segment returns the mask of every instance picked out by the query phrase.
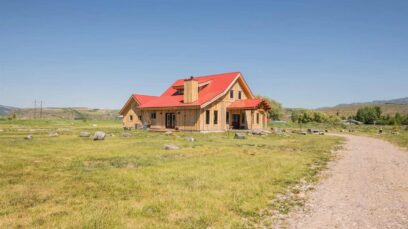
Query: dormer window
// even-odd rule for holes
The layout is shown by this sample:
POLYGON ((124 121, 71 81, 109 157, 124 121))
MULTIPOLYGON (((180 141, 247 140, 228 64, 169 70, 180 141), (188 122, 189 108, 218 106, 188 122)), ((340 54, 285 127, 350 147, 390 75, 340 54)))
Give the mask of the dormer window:
POLYGON ((233 99, 234 97, 234 91, 232 89, 230 92, 230 98, 233 99))
POLYGON ((238 93, 238 99, 240 99, 241 101, 242 97, 242 92, 240 90, 238 93))
POLYGON ((175 96, 180 95, 184 95, 184 89, 177 89, 175 93, 172 95, 175 96))

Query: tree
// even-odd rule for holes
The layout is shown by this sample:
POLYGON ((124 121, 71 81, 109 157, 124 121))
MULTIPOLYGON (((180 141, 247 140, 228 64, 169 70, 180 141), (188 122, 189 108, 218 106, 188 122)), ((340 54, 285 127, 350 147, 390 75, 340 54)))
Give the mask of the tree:
POLYGON ((291 114, 291 118, 292 122, 299 123, 299 124, 304 123, 316 122, 317 123, 330 123, 335 124, 340 122, 340 118, 336 116, 329 116, 325 113, 319 111, 303 109, 296 109, 298 110, 293 110, 291 114))
POLYGON ((364 123, 365 124, 374 124, 375 121, 379 119, 380 119, 381 115, 382 112, 380 107, 361 107, 363 108, 359 108, 356 115, 356 120, 357 120, 364 123))
POLYGON ((284 110, 281 104, 278 102, 266 96, 263 96, 259 95, 255 97, 263 99, 271 106, 271 110, 268 111, 268 117, 272 119, 273 120, 279 120, 283 117, 284 113, 284 110))

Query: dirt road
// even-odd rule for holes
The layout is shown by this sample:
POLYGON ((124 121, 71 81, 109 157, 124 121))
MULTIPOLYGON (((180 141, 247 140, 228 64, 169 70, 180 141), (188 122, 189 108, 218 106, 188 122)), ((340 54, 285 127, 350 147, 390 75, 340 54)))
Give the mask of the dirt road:
POLYGON ((379 228, 408 228, 408 152, 400 149, 390 143, 372 138, 356 136, 345 136, 346 142, 344 149, 339 152, 340 159, 331 163, 327 176, 317 185, 315 190, 310 193, 304 209, 293 212, 286 221, 287 228, 314 228, 379 228))

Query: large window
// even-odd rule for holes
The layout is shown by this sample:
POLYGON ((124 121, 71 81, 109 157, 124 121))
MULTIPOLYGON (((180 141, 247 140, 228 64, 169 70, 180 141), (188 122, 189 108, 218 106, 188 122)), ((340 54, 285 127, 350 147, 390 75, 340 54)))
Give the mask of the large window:
POLYGON ((206 124, 209 125, 210 123, 210 111, 208 110, 206 110, 206 124))
POLYGON ((230 121, 230 116, 228 110, 226 113, 226 124, 229 125, 230 121))
POLYGON ((151 119, 156 119, 156 112, 152 112, 151 115, 151 119))
POLYGON ((230 92, 230 98, 234 98, 234 91, 232 89, 230 92))
POLYGON ((238 99, 242 99, 242 92, 240 90, 238 93, 238 99))
POLYGON ((217 125, 218 123, 218 112, 216 109, 214 112, 214 124, 217 125))

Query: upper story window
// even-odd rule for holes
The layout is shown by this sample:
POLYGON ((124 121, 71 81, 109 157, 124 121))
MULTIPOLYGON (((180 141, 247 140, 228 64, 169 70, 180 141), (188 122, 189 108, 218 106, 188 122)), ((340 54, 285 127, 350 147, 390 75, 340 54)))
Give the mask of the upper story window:
POLYGON ((174 92, 173 96, 180 95, 184 95, 184 89, 177 89, 175 93, 174 92))
POLYGON ((232 89, 230 92, 230 97, 231 99, 234 98, 234 91, 232 89))
POLYGON ((129 117, 131 122, 132 120, 133 122, 133 115, 131 115, 129 117))
POLYGON ((156 119, 156 112, 152 112, 151 115, 151 119, 156 119))
POLYGON ((238 99, 242 99, 242 92, 240 90, 238 93, 238 99))

